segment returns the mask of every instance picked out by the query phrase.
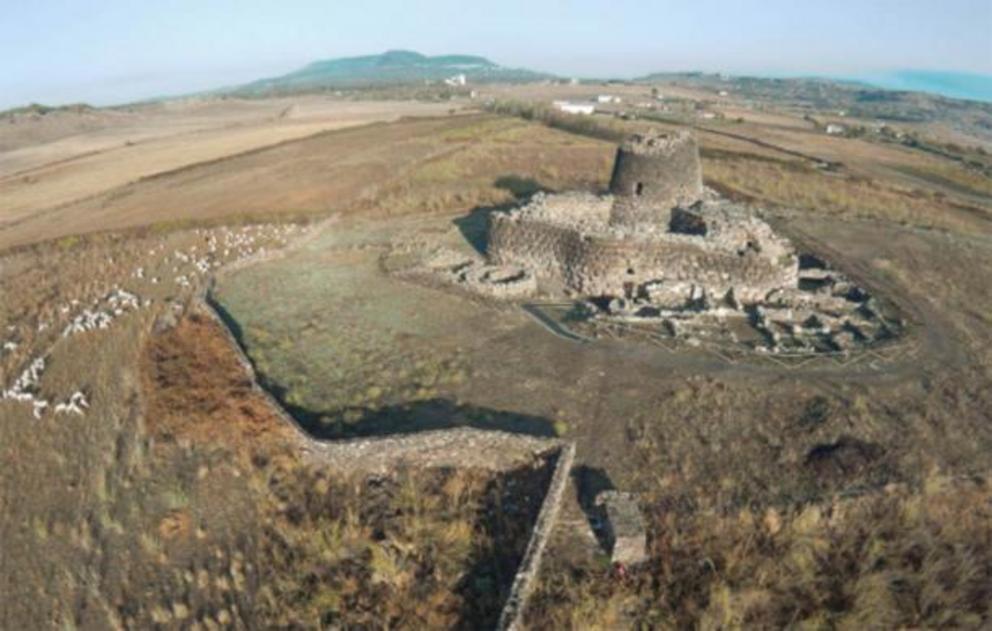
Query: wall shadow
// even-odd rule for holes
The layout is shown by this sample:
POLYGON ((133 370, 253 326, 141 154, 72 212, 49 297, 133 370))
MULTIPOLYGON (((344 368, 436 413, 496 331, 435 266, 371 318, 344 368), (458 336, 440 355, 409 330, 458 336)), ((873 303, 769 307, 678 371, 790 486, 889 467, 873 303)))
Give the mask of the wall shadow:
POLYGON ((578 504, 589 522, 590 527, 602 549, 608 553, 612 547, 612 543, 609 539, 605 526, 606 516, 604 507, 596 505, 595 500, 599 493, 609 490, 615 490, 615 486, 603 468, 580 465, 572 468, 571 475, 576 491, 578 504))
POLYGON ((241 350, 243 354, 247 357, 246 348, 244 344, 244 333, 242 327, 229 311, 225 307, 221 302, 214 297, 212 287, 208 287, 204 295, 204 299, 208 306, 211 307, 231 334, 241 350))
POLYGON ((515 208, 530 199, 535 193, 550 191, 533 178, 510 174, 497 177, 492 184, 497 188, 508 192, 514 197, 513 201, 496 205, 474 207, 466 216, 456 218, 453 222, 468 243, 481 255, 485 255, 488 247, 489 218, 492 213, 506 212, 515 208))
POLYGON ((456 588, 462 596, 464 604, 458 629, 495 629, 502 609, 510 595, 514 580, 533 532, 540 509, 547 494, 559 454, 546 456, 540 466, 529 465, 504 472, 488 484, 478 520, 479 540, 488 543, 473 550, 469 568, 456 588))
POLYGON ((534 178, 512 174, 507 174, 494 179, 494 185, 496 188, 510 192, 516 200, 523 201, 528 199, 538 192, 547 192, 551 190, 543 186, 534 178))
POLYGON ((286 403, 283 388, 276 386, 268 386, 269 390, 303 428, 315 438, 325 440, 406 435, 427 431, 467 427, 488 430, 494 430, 543 437, 556 437, 552 421, 542 417, 458 403, 448 399, 440 398, 372 408, 350 408, 332 411, 316 411, 286 403))

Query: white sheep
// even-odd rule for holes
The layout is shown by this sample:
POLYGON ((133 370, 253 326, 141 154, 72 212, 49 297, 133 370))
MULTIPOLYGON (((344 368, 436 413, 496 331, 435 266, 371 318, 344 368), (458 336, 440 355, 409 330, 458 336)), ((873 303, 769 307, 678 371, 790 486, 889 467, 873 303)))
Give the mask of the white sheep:
POLYGON ((40 419, 44 411, 49 405, 48 401, 42 400, 34 400, 33 403, 33 408, 32 413, 35 419, 40 419))
POLYGON ((89 404, 83 391, 75 391, 65 402, 56 404, 55 409, 56 414, 72 413, 81 416, 85 415, 85 410, 89 408, 89 404))

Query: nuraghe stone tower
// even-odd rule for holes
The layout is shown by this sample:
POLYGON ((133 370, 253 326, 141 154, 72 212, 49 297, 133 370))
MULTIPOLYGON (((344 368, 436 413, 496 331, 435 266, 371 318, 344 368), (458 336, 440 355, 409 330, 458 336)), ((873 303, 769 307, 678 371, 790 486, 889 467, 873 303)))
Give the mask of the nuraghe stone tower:
POLYGON ((651 294, 661 301, 676 303, 702 291, 713 298, 724 298, 730 291, 735 300, 758 300, 774 289, 798 285, 798 259, 790 243, 745 208, 729 202, 705 199, 697 146, 693 135, 685 131, 666 135, 633 136, 618 149, 608 196, 578 193, 535 196, 528 205, 506 213, 492 215, 488 255, 492 264, 517 266, 533 271, 539 279, 555 282, 574 295, 631 298, 651 294))
POLYGON ((614 200, 610 216, 610 225, 636 227, 650 225, 662 225, 668 223, 670 210, 677 207, 687 208, 701 201, 704 193, 697 143, 690 133, 684 131, 667 136, 634 136, 622 144, 617 151, 610 187, 614 200))

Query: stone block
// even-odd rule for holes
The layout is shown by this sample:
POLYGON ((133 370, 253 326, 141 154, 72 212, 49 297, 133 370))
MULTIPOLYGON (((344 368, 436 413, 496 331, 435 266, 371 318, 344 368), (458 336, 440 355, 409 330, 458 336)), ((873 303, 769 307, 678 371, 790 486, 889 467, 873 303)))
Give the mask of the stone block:
POLYGON ((596 498, 596 505, 601 507, 605 514, 605 534, 613 562, 628 566, 639 564, 647 559, 646 530, 641 512, 634 494, 610 490, 601 492, 596 498))

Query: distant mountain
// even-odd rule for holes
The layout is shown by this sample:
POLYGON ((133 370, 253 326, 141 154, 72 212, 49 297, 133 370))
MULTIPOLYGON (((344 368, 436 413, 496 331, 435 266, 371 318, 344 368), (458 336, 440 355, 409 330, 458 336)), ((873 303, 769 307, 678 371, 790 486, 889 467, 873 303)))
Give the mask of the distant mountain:
POLYGON ((406 85, 421 84, 426 81, 437 82, 463 74, 469 83, 528 82, 552 78, 552 75, 528 70, 503 67, 483 57, 467 55, 426 56, 413 51, 393 50, 381 54, 317 61, 298 70, 281 76, 263 79, 234 88, 228 92, 253 94, 292 92, 328 88, 354 88, 393 85, 406 85))

